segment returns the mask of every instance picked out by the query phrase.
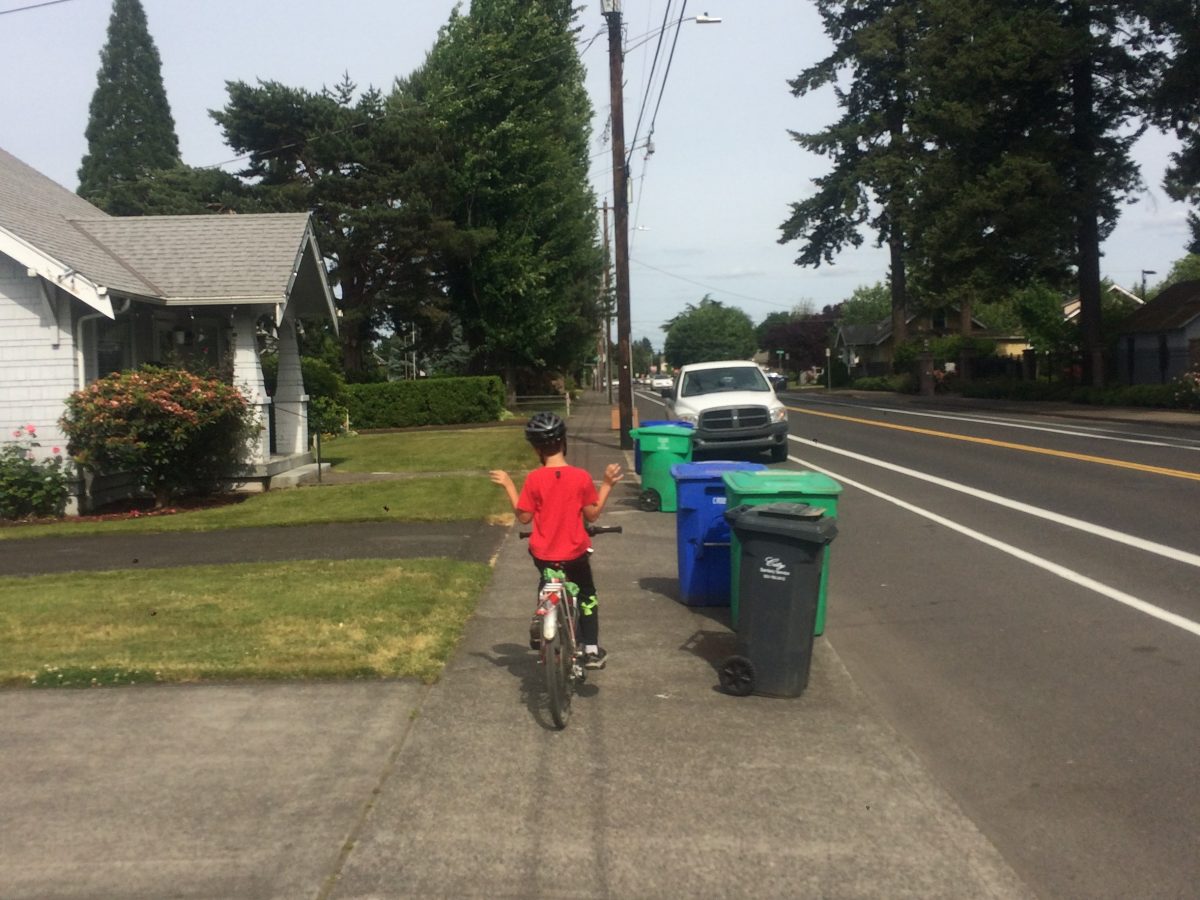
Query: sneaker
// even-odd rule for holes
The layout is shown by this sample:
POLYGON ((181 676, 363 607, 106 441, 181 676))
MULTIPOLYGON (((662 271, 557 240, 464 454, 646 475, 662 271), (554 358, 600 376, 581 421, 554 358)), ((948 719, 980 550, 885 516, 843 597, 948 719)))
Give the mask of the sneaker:
POLYGON ((582 664, 585 669, 593 669, 597 670, 605 668, 608 654, 606 650, 602 647, 593 653, 584 652, 582 656, 582 664))
POLYGON ((531 620, 529 631, 529 645, 532 650, 539 650, 542 645, 542 617, 535 614, 531 620))

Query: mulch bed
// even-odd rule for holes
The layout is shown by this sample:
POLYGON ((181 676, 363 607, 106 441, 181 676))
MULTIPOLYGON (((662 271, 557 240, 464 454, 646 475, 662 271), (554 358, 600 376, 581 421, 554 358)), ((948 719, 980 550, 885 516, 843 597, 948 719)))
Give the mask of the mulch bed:
POLYGON ((132 498, 116 501, 99 508, 90 514, 57 518, 37 518, 18 521, 0 521, 0 527, 17 527, 30 524, 61 524, 67 527, 75 523, 107 521, 170 515, 192 511, 238 504, 247 499, 248 494, 221 494, 219 495, 177 498, 171 505, 155 510, 153 498, 132 498))

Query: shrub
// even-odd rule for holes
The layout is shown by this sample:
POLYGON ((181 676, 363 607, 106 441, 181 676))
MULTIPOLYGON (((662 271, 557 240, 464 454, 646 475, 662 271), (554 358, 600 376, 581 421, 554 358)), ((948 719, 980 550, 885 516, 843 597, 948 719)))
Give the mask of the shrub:
POLYGON ((140 488, 153 494, 157 505, 164 506, 172 497, 190 493, 210 493, 219 489, 221 481, 241 462, 247 442, 255 428, 253 413, 239 391, 230 385, 181 370, 146 367, 134 372, 114 373, 69 396, 61 425, 68 438, 68 448, 78 466, 97 473, 131 472, 137 476, 140 488))
POLYGON ((1195 369, 1182 375, 1170 386, 1173 390, 1173 398, 1179 407, 1186 409, 1200 410, 1200 369, 1195 369))
POLYGON ((37 459, 33 448, 39 447, 35 425, 26 425, 12 431, 13 440, 0 446, 0 519, 17 519, 33 517, 62 516, 68 499, 71 475, 58 447, 52 448, 53 458, 37 459))
POLYGON ((455 377, 393 382, 353 384, 346 387, 346 405, 349 410, 351 426, 354 430, 498 421, 504 409, 504 384, 498 377, 455 377))

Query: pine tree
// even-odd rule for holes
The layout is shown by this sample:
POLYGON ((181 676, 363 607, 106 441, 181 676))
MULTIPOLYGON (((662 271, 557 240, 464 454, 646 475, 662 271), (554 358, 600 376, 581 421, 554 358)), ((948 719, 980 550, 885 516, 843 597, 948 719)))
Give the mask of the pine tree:
POLYGON ((161 59, 149 32, 145 13, 140 0, 114 0, 105 46, 102 50, 97 87, 91 101, 86 132, 88 150, 79 169, 79 195, 105 208, 111 190, 121 183, 134 181, 152 171, 175 168, 180 163, 178 141, 161 74, 161 59))

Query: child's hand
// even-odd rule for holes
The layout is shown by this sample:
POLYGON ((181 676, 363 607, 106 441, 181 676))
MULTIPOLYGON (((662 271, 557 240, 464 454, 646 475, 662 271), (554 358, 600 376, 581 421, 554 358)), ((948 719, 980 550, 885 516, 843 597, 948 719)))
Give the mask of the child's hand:
POLYGON ((623 478, 623 472, 620 465, 615 463, 607 465, 604 475, 605 483, 611 487, 623 478))
POLYGON ((511 478, 507 472, 503 470, 493 470, 489 472, 489 477, 492 482, 507 488, 514 485, 511 478))

